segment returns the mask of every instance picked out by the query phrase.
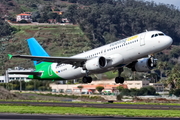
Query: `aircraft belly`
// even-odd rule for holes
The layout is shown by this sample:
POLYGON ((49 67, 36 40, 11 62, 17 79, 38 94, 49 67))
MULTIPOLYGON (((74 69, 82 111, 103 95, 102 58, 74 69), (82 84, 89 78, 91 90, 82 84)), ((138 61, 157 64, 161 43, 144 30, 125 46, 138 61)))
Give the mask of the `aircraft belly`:
POLYGON ((86 74, 82 73, 81 72, 81 68, 71 68, 73 67, 70 68, 63 72, 63 71, 57 75, 63 78, 68 80, 69 79, 73 79, 84 76, 86 74))

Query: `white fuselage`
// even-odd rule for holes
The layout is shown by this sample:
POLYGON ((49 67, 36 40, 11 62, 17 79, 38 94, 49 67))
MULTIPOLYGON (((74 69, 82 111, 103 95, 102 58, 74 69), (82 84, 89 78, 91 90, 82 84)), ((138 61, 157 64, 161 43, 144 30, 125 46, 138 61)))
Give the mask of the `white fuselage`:
MULTIPOLYGON (((136 60, 141 58, 146 57, 151 54, 159 52, 165 49, 171 45, 172 44, 172 40, 171 38, 160 31, 148 31, 120 40, 117 41, 89 51, 73 56, 71 57, 76 57, 83 58, 92 59, 99 56, 102 56, 107 59, 110 59, 105 67, 99 70, 100 69, 97 70, 89 71, 89 74, 100 73, 101 73, 124 66, 136 60)), ((85 76, 86 75, 86 71, 81 68, 83 67, 80 67, 76 68, 75 66, 68 64, 62 64, 58 66, 57 67, 57 63, 53 63, 51 67, 54 72, 60 77, 66 79, 73 79, 85 76), (61 71, 57 73, 56 71, 61 71)))

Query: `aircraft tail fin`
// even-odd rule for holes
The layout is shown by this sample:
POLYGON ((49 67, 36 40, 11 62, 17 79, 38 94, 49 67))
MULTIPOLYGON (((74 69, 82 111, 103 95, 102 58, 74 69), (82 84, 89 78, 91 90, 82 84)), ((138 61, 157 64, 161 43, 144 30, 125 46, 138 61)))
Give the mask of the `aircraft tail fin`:
MULTIPOLYGON (((48 56, 49 57, 48 53, 47 53, 37 41, 35 38, 31 38, 27 39, 27 40, 31 55, 34 56, 48 56)), ((33 61, 35 66, 38 64, 42 63, 38 61, 33 61)))

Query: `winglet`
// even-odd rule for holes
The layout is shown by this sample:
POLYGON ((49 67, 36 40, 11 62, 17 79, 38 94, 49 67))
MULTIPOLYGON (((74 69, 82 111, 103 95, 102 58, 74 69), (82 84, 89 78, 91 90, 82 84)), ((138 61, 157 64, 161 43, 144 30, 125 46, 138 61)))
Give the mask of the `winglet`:
POLYGON ((9 60, 12 59, 13 55, 9 54, 8 53, 9 60))

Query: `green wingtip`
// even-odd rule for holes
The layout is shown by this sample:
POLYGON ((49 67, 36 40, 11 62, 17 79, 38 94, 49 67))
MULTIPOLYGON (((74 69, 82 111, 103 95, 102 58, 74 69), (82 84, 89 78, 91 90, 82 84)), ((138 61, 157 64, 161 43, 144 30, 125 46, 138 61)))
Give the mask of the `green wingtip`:
POLYGON ((12 59, 13 55, 9 54, 8 53, 9 60, 12 59))

